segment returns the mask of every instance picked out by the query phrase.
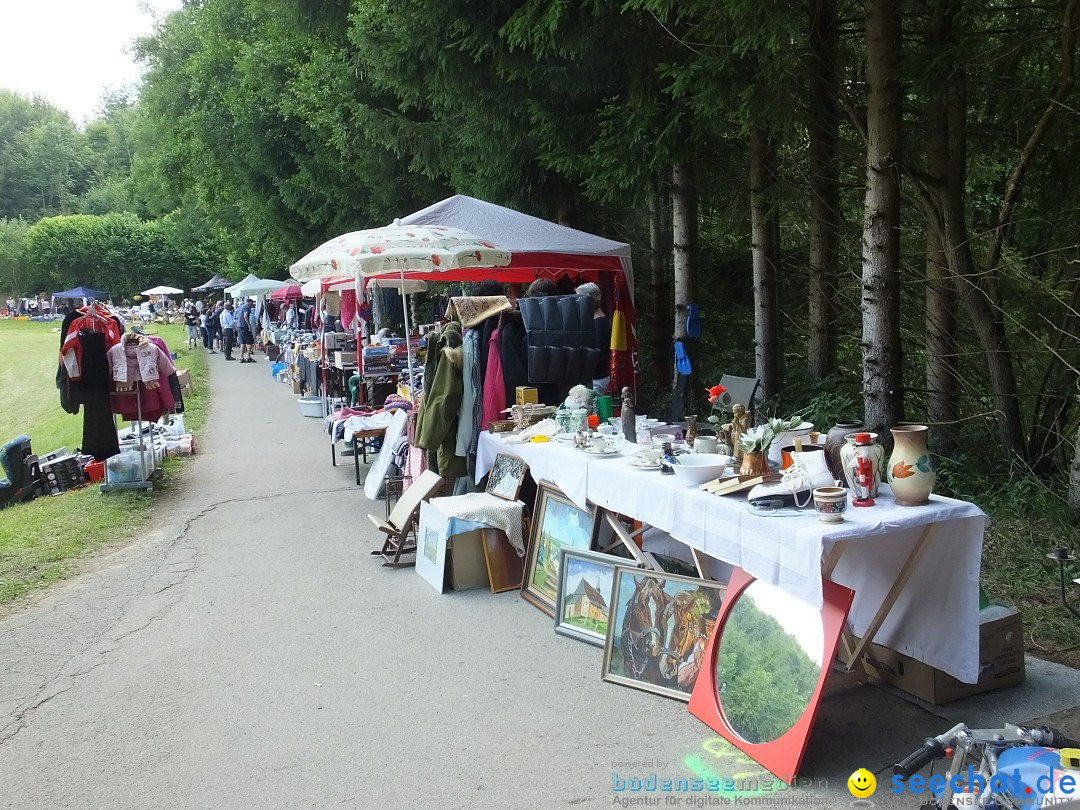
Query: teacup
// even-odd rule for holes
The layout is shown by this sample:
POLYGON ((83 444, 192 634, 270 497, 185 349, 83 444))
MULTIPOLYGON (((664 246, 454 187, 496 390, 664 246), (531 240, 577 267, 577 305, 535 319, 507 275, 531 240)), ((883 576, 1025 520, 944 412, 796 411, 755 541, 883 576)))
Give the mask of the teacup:
POLYGON ((597 432, 604 436, 611 437, 615 436, 617 432, 616 426, 609 424, 600 424, 597 428, 597 432))
POLYGON ((653 434, 651 438, 654 446, 662 447, 665 442, 674 443, 676 439, 675 434, 665 433, 653 434))
POLYGON ((598 453, 605 453, 610 450, 610 446, 608 437, 601 434, 593 436, 591 440, 591 446, 594 451, 598 453))
POLYGON ((693 445, 693 452, 700 454, 713 454, 717 452, 718 440, 715 436, 698 435, 694 440, 693 445))
POLYGON ((837 523, 844 522, 844 513, 847 508, 847 502, 848 492, 844 487, 821 487, 813 489, 813 498, 815 509, 818 514, 819 521, 825 523, 837 523))
POLYGON ((640 451, 640 455, 643 461, 650 466, 658 464, 662 451, 660 447, 645 447, 640 451))

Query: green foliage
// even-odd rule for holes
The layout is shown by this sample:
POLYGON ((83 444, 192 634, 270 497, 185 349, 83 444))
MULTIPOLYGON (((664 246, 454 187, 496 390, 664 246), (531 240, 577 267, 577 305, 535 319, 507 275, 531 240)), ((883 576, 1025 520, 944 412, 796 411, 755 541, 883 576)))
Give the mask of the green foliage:
POLYGON ((204 272, 205 266, 185 267, 180 253, 174 249, 163 226, 157 222, 145 223, 132 214, 113 214, 101 216, 79 215, 51 217, 39 221, 27 230, 22 257, 30 269, 38 273, 43 283, 55 291, 83 285, 106 291, 118 299, 129 296, 155 283, 169 283, 181 287, 202 283, 193 280, 204 272))
POLYGON ((769 742, 786 733, 805 710, 816 687, 820 666, 783 627, 778 621, 755 605, 748 590, 736 602, 728 614, 718 652, 717 685, 724 714, 739 736, 751 743, 769 742))

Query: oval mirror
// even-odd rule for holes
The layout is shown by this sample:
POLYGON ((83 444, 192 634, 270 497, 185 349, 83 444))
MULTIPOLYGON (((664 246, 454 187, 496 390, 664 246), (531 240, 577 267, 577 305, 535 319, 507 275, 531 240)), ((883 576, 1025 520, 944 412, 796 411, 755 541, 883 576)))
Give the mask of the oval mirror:
POLYGON ((824 651, 824 636, 821 612, 769 583, 754 580, 739 596, 729 612, 716 648, 716 688, 720 707, 731 729, 746 742, 756 744, 771 742, 785 734, 806 711, 817 687, 824 651))

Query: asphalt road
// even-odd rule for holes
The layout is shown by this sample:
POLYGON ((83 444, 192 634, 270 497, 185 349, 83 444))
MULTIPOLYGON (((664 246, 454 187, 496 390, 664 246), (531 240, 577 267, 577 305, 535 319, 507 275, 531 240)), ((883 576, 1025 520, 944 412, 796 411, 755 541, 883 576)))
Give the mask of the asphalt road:
MULTIPOLYGON (((858 767, 881 770, 954 721, 867 685, 824 701, 800 774, 814 785, 781 793, 770 776, 688 713, 684 704, 600 681, 601 650, 554 634, 549 619, 513 592, 493 595, 484 590, 440 595, 411 571, 383 569, 368 554, 378 541, 364 514, 384 512, 353 484, 351 460, 334 469, 320 421, 302 417, 288 388, 272 381, 266 364, 244 365, 213 357, 213 414, 181 487, 162 496, 146 534, 94 568, 0 621, 0 808, 515 808, 645 806, 678 807, 722 806, 706 793, 616 791, 620 780, 734 778, 758 807, 849 807, 846 777, 858 767)), ((1036 698, 1023 718, 1012 714, 1008 698, 984 699, 969 715, 980 722, 1017 720, 1075 705, 1075 680, 1052 699, 1037 699, 1061 673, 1055 671, 1015 692, 1036 698)), ((920 802, 878 788, 876 807, 916 807, 920 802)))

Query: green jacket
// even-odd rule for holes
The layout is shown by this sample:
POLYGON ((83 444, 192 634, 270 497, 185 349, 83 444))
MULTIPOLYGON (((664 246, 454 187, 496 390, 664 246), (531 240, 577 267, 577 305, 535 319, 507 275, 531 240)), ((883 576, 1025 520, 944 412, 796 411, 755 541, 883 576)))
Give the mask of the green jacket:
POLYGON ((445 478, 457 478, 466 475, 466 460, 455 454, 457 427, 464 387, 461 325, 451 321, 434 339, 430 338, 424 377, 424 393, 417 419, 416 444, 429 453, 429 468, 435 470, 445 478))

